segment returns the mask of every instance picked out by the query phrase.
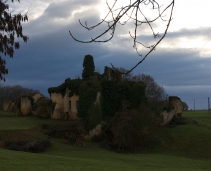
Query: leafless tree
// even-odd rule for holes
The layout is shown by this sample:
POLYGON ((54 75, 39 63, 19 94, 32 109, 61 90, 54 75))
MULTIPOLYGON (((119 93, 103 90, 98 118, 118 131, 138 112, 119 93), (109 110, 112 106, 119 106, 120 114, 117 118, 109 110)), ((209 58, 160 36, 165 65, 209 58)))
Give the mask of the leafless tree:
MULTIPOLYGON (((130 72, 145 60, 148 55, 152 52, 163 39, 166 35, 170 24, 171 23, 175 0, 168 0, 171 2, 167 6, 163 7, 160 0, 127 0, 128 3, 119 8, 115 5, 122 0, 112 0, 111 6, 107 0, 106 0, 106 4, 108 8, 108 12, 102 20, 97 24, 92 26, 88 26, 87 21, 83 24, 80 19, 79 21, 80 25, 84 28, 90 31, 94 29, 103 24, 107 24, 107 28, 97 36, 88 41, 79 40, 73 35, 71 31, 69 31, 71 37, 76 41, 83 43, 90 43, 94 42, 103 43, 110 41, 114 36, 118 24, 122 25, 126 25, 130 21, 134 21, 134 31, 132 34, 129 30, 129 34, 133 41, 133 47, 141 58, 139 62, 127 72, 130 72), (146 45, 140 40, 137 39, 142 35, 138 32, 138 28, 145 25, 148 26, 152 33, 152 36, 156 39, 155 43, 150 45, 146 45), (157 21, 162 21, 165 25, 165 29, 163 33, 156 33, 152 24, 157 21), (155 12, 157 13, 153 18, 145 13, 143 9, 150 7, 151 11, 150 15, 155 12), (149 49, 145 55, 141 55, 139 46, 149 49), (108 38, 103 39, 107 34, 108 38), (168 15, 165 13, 169 13, 168 15)), ((111 64, 114 69, 115 67, 111 64)))
POLYGON ((165 90, 163 86, 159 85, 154 79, 154 78, 149 75, 142 74, 138 74, 138 75, 133 76, 132 80, 135 81, 140 81, 144 82, 144 83, 146 86, 146 95, 149 101, 149 103, 154 104, 162 102, 166 100, 168 95, 167 95, 165 90))

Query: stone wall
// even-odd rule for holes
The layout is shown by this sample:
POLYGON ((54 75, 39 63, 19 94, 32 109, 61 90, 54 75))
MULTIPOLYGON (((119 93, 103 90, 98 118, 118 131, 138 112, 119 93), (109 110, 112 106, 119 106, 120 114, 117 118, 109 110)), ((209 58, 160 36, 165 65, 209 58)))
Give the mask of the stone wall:
POLYGON ((59 93, 51 93, 51 98, 52 102, 56 103, 54 110, 51 117, 53 119, 61 119, 61 117, 64 112, 64 101, 62 95, 59 93))
POLYGON ((74 95, 70 97, 69 102, 69 108, 68 112, 69 114, 69 118, 72 120, 76 119, 77 115, 77 105, 79 97, 80 96, 78 96, 74 94, 74 95))
POLYGON ((9 106, 10 107, 12 102, 11 101, 6 99, 6 100, 3 101, 3 111, 6 112, 9 110, 9 106))
POLYGON ((51 98, 52 102, 56 103, 55 108, 52 114, 51 118, 56 119, 69 119, 73 120, 76 119, 77 115, 77 104, 79 96, 74 94, 73 96, 69 97, 70 90, 67 87, 66 90, 64 97, 59 93, 51 93, 51 98))
POLYGON ((171 106, 174 106, 174 108, 176 115, 180 115, 178 116, 182 115, 183 111, 183 106, 182 102, 180 98, 171 98, 169 102, 171 106))
POLYGON ((163 116, 163 120, 161 124, 163 126, 169 124, 170 122, 176 114, 176 112, 173 108, 173 110, 169 111, 170 112, 164 111, 160 114, 163 116))
POLYGON ((31 113, 32 109, 31 101, 30 101, 28 97, 21 97, 21 113, 24 115, 29 115, 31 113))
POLYGON ((37 93, 33 96, 34 102, 34 103, 41 97, 43 97, 41 94, 37 93))

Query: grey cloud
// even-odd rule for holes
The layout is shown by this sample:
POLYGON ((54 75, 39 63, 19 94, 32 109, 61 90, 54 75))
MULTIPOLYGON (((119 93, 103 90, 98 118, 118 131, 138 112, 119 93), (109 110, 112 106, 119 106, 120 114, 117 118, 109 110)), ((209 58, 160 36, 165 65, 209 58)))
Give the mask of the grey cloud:
POLYGON ((185 37, 188 38, 195 38, 201 36, 201 37, 205 37, 206 39, 210 39, 211 35, 211 27, 198 27, 200 28, 192 29, 187 29, 185 28, 180 30, 176 32, 168 32, 167 37, 168 39, 175 38, 185 37))
POLYGON ((89 7, 93 5, 94 3, 95 5, 100 2, 96 0, 84 1, 72 0, 74 1, 64 0, 66 1, 62 1, 58 2, 58 1, 50 3, 46 10, 44 11, 44 15, 45 15, 50 18, 65 18, 69 17, 72 12, 79 9, 83 7, 89 6, 89 7))
MULTIPOLYGON (((160 43, 161 45, 163 41, 164 42, 166 42, 168 44, 169 41, 172 44, 178 44, 179 42, 179 38, 186 38, 190 40, 190 41, 197 38, 204 38, 204 39, 209 41, 211 36, 211 27, 205 27, 207 28, 202 27, 201 28, 193 29, 182 29, 178 31, 173 32, 169 31, 165 37, 164 40, 160 43)), ((142 34, 144 35, 139 35, 137 38, 140 42, 145 44, 147 46, 151 45, 158 41, 159 39, 153 37, 153 34, 149 35, 150 34, 142 34)), ((199 48, 198 51, 200 50, 199 48)), ((162 33, 161 34, 162 36, 162 33)))
POLYGON ((211 80, 206 78, 209 78, 211 71, 210 62, 211 64, 211 58, 202 58, 195 52, 189 52, 186 50, 179 49, 175 49, 170 51, 166 51, 165 49, 159 49, 159 47, 156 53, 156 51, 149 56, 143 63, 140 67, 144 68, 140 71, 144 72, 145 69, 149 71, 150 69, 150 73, 157 73, 156 76, 157 78, 162 84, 167 85, 197 85, 195 84, 211 85, 211 80))

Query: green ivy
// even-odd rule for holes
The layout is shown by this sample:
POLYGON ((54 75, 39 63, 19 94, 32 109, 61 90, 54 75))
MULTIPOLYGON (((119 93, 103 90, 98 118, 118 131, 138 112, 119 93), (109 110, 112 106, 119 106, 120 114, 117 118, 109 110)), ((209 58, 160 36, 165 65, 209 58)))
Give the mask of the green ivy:
POLYGON ((48 92, 49 94, 54 93, 59 93, 63 96, 61 97, 64 97, 66 92, 66 88, 67 88, 72 91, 69 93, 69 97, 73 96, 74 94, 78 95, 79 93, 79 89, 80 85, 82 82, 82 80, 80 79, 75 79, 71 80, 70 78, 67 78, 64 83, 63 82, 60 86, 56 87, 52 87, 48 89, 48 92))
POLYGON ((104 80, 101 84, 102 85, 101 104, 102 111, 103 115, 103 118, 109 117, 113 117, 115 113, 121 109, 122 107, 122 103, 125 101, 129 102, 129 108, 135 108, 143 102, 146 103, 147 101, 147 99, 145 95, 145 85, 141 82, 138 83, 126 81, 119 81, 121 82, 113 81, 108 81, 104 80))
POLYGON ((169 96, 169 101, 173 100, 174 99, 181 99, 179 97, 175 96, 169 96))
POLYGON ((98 103, 96 104, 92 104, 91 108, 88 110, 89 121, 88 122, 88 129, 90 130, 94 128, 99 124, 101 123, 102 119, 102 112, 100 108, 100 104, 98 103))
POLYGON ((73 79, 75 80, 66 79, 65 81, 66 85, 70 91, 69 96, 70 97, 72 97, 75 93, 75 95, 79 95, 79 88, 82 83, 82 80, 80 79, 73 79))
POLYGON ((78 116, 79 118, 83 118, 87 123, 88 124, 90 117, 90 113, 89 111, 93 105, 96 99, 97 93, 98 92, 101 90, 100 82, 98 81, 94 81, 88 80, 90 81, 85 81, 80 85, 79 90, 78 110, 78 116))
POLYGON ((63 83, 62 84, 56 87, 52 87, 48 88, 48 92, 49 94, 54 93, 59 93, 63 96, 61 97, 64 97, 66 90, 66 85, 67 84, 63 83))

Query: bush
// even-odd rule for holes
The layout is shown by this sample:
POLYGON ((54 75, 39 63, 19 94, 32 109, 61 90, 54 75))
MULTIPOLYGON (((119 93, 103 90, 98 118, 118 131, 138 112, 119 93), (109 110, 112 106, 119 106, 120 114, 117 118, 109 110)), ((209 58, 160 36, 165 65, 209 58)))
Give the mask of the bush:
POLYGON ((52 102, 49 100, 42 97, 38 99, 34 106, 35 114, 36 116, 44 118, 50 118, 51 116, 51 106, 52 102))
POLYGON ((173 118, 168 125, 170 127, 171 127, 179 125, 184 125, 189 123, 188 118, 187 118, 180 116, 174 116, 173 118))
POLYGON ((58 138, 63 138, 69 140, 69 141, 71 144, 75 144, 77 140, 82 139, 82 137, 85 133, 84 124, 80 121, 74 121, 74 123, 68 124, 53 125, 51 126, 46 125, 42 125, 42 127, 44 130, 45 134, 51 137, 58 138))
POLYGON ((33 153, 44 152, 47 148, 51 146, 51 144, 50 140, 46 139, 37 141, 29 140, 14 140, 5 142, 6 149, 18 151, 33 152, 33 153))
POLYGON ((66 134, 66 133, 68 130, 65 126, 61 125, 52 125, 51 127, 50 125, 48 129, 45 128, 45 134, 51 137, 58 138, 64 138, 66 134))
POLYGON ((111 122, 104 125, 104 130, 103 128, 104 135, 103 135, 105 139, 113 149, 115 149, 119 151, 133 151, 133 152, 141 150, 146 150, 152 148, 156 140, 156 133, 157 127, 156 120, 157 116, 145 105, 141 105, 136 109, 127 109, 128 104, 126 102, 123 106, 121 111, 117 112, 113 118, 111 118, 111 122))

